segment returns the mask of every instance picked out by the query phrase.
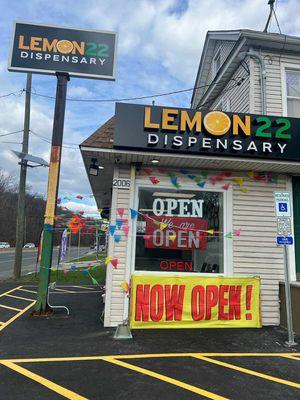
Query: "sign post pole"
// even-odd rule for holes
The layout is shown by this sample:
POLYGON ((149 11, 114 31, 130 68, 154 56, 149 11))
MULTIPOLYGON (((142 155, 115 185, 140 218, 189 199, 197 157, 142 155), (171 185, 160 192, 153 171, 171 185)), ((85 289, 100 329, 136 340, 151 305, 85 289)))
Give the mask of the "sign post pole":
POLYGON ((35 305, 34 314, 45 314, 50 308, 47 303, 48 285, 49 285, 52 260, 53 240, 54 219, 55 215, 59 182, 60 165, 61 161, 62 145, 65 110, 66 103, 67 83, 69 80, 69 73, 56 73, 57 79, 56 99, 55 106, 53 127, 50 164, 48 181, 47 197, 44 224, 44 230, 42 252, 39 276, 39 280, 37 301, 35 305))
POLYGON ((288 336, 288 341, 286 341, 286 343, 289 347, 294 346, 297 344, 294 340, 293 323, 292 315, 291 296, 290 286, 289 273, 288 251, 287 246, 288 245, 284 244, 284 262, 285 284, 285 291, 286 313, 287 322, 288 336))

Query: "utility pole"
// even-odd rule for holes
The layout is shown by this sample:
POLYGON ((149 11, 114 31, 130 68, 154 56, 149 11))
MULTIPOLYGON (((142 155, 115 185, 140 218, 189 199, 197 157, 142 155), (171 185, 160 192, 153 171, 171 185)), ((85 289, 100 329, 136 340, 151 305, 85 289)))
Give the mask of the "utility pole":
MULTIPOLYGON (((24 238, 25 206, 26 180, 27 166, 27 161, 21 159, 20 164, 21 168, 20 169, 19 190, 18 199, 17 214, 16 237, 15 251, 14 270, 14 279, 18 279, 21 275, 23 242, 24 238)), ((30 108, 31 92, 32 74, 27 72, 26 90, 25 105, 24 126, 22 146, 22 153, 28 154, 29 135, 30 119, 30 108)))
POLYGON ((44 224, 42 252, 39 275, 38 295, 33 314, 38 315, 46 315, 49 310, 49 306, 47 302, 48 287, 49 285, 52 260, 53 240, 53 236, 57 198, 59 182, 59 178, 61 159, 64 122, 66 101, 67 83, 69 81, 69 77, 68 73, 56 72, 57 80, 56 96, 53 127, 50 163, 48 182, 47 197, 44 224))

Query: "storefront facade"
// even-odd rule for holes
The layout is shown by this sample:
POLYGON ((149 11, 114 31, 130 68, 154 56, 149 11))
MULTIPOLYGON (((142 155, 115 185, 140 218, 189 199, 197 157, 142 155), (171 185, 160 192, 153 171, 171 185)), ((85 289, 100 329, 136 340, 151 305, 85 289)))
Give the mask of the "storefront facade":
MULTIPOLYGON (((98 176, 88 175, 99 208, 109 211, 110 224, 115 230, 108 233, 108 258, 117 261, 117 268, 108 261, 106 283, 105 326, 116 326, 128 318, 129 295, 124 291, 124 282, 129 283, 133 274, 159 276, 174 275, 182 277, 196 276, 203 277, 260 277, 261 312, 263 325, 279 325, 279 301, 278 284, 283 278, 283 249, 276 245, 276 219, 274 211, 274 191, 293 191, 293 175, 300 173, 300 165, 297 154, 297 141, 293 137, 283 136, 297 131, 297 119, 276 122, 277 118, 270 118, 269 131, 261 129, 262 136, 256 135, 259 127, 267 121, 256 120, 263 114, 282 116, 283 110, 272 108, 268 94, 266 100, 267 113, 262 113, 262 103, 255 99, 255 90, 262 90, 255 80, 258 68, 254 56, 244 55, 248 69, 238 63, 233 67, 234 61, 246 48, 248 38, 234 32, 226 35, 222 33, 209 34, 206 41, 195 88, 205 87, 206 91, 195 89, 192 101, 192 109, 198 107, 201 111, 182 109, 117 104, 115 118, 111 119, 80 146, 88 173, 91 162, 102 167, 98 176), (226 132, 219 131, 209 122, 208 111, 214 109, 226 111, 220 114, 230 126, 226 132), (281 131, 281 137, 276 138, 276 131, 291 122, 292 130, 281 131), (228 90, 232 82, 240 83, 228 90)), ((296 253, 293 245, 289 253, 292 280, 296 280, 296 253)), ((267 86, 277 78, 270 73, 266 78, 267 86)), ((281 87, 281 82, 273 85, 281 87)))

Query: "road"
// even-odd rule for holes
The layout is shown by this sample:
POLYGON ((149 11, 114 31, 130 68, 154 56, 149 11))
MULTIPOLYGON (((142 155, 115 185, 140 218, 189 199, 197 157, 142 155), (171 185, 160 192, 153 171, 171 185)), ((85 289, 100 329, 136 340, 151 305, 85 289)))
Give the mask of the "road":
MULTIPOLYGON (((0 250, 0 279, 8 278, 12 277, 13 273, 14 259, 14 248, 7 250, 0 250)), ((37 254, 37 249, 24 249, 23 252, 22 270, 22 274, 25 274, 29 272, 35 271, 36 260, 37 254)), ((59 249, 55 248, 53 251, 53 261, 52 265, 55 266, 58 258, 58 253, 59 249)), ((70 259, 76 258, 78 253, 77 247, 73 247, 70 251, 70 259)), ((81 247, 80 250, 80 256, 90 250, 88 247, 81 247)))

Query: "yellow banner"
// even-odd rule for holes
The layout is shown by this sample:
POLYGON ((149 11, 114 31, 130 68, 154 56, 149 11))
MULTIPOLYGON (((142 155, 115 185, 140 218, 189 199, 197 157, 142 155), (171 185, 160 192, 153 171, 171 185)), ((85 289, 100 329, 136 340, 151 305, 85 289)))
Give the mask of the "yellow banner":
POLYGON ((240 278, 210 277, 167 275, 137 275, 132 275, 131 290, 130 328, 134 329, 161 328, 235 328, 250 327, 257 328, 261 327, 260 304, 260 277, 240 278))

